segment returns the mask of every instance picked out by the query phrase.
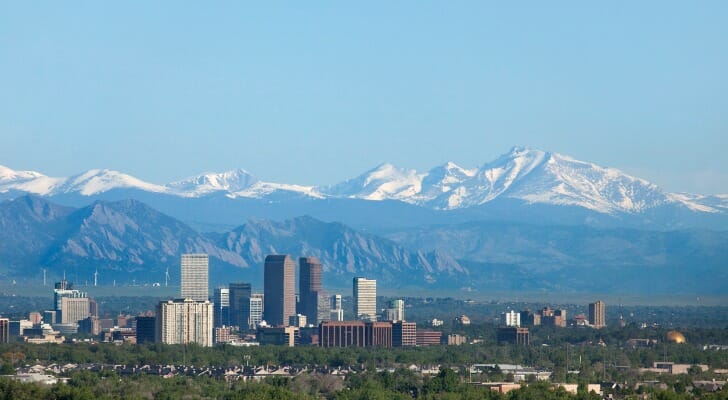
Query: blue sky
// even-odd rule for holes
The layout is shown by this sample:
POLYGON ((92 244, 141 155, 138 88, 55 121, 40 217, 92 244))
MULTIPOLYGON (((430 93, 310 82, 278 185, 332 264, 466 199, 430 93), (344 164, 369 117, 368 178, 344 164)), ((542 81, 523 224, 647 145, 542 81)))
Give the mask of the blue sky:
POLYGON ((0 4, 0 164, 13 168, 37 170, 50 175, 65 176, 92 168, 113 168, 158 184, 202 172, 244 168, 264 180, 327 185, 351 177, 384 162, 423 170, 450 160, 467 167, 482 165, 518 144, 553 151, 624 170, 672 190, 728 194, 728 2, 526 2, 361 2, 278 2, 271 4, 130 1, 104 5, 99 2, 7 2, 0 4))

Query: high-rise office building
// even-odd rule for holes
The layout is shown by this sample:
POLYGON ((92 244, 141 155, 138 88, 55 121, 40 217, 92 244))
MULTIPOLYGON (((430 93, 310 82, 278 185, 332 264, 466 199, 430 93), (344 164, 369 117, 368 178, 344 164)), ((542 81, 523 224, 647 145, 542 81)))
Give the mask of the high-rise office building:
POLYGON ((194 343, 208 347, 213 345, 214 304, 208 301, 196 301, 188 299, 162 301, 156 306, 155 331, 155 341, 167 344, 176 344, 194 343))
POLYGON ((248 299, 249 307, 247 324, 247 328, 253 330, 257 328, 257 327, 263 319, 263 306, 264 298, 261 296, 255 294, 248 299))
MULTIPOLYGON (((87 293, 74 289, 72 283, 64 279, 55 283, 54 294, 54 311, 56 311, 55 320, 45 322, 50 323, 61 323, 63 316, 63 309, 62 298, 86 298, 87 306, 88 308, 88 299, 87 293)), ((78 319, 83 319, 89 316, 86 315, 78 319)), ((90 310, 86 309, 85 313, 88 314, 90 310)), ((77 310, 71 312, 75 315, 77 310)), ((73 317, 68 316, 66 320, 73 317)))
POLYGON ((89 299, 86 297, 81 298, 67 297, 61 297, 61 317, 60 322, 63 324, 72 324, 89 317, 89 299))
POLYGON ((319 298, 319 294, 322 290, 321 278, 322 266, 317 257, 301 257, 299 260, 299 313, 306 316, 309 323, 316 323, 318 320, 319 298))
POLYGON ((197 301, 209 301, 208 282, 208 278, 209 262, 207 254, 182 254, 181 259, 181 299, 191 299, 197 301))
POLYGON ((589 304, 589 324, 596 328, 601 328, 606 326, 605 317, 605 303, 600 300, 593 303, 589 304))
POLYGON ((213 300, 214 306, 214 327, 229 326, 230 324, 230 305, 229 288, 216 288, 214 292, 213 300))
POLYGON ((250 314, 249 303, 252 293, 252 287, 250 283, 242 282, 229 283, 230 325, 238 327, 242 329, 248 329, 249 320, 250 314))
POLYGON ((376 296, 376 280, 367 279, 363 277, 355 277, 353 281, 354 314, 356 319, 371 322, 376 322, 377 317, 376 296))
POLYGON ((330 299, 328 294, 324 291, 319 291, 321 292, 317 292, 317 317, 315 321, 308 321, 312 324, 317 325, 321 322, 330 320, 330 299))
POLYGON ((268 255, 265 260, 264 269, 264 319, 269 325, 276 326, 282 326, 288 323, 289 317, 296 314, 295 288, 295 264, 289 255, 268 255))

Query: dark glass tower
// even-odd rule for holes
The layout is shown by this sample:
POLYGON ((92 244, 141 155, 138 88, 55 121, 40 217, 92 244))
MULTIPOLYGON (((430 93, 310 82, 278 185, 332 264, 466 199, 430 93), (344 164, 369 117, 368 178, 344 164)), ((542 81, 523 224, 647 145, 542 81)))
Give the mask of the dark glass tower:
POLYGON ((239 327, 242 329, 248 329, 249 309, 249 303, 252 292, 252 288, 250 283, 241 282, 229 283, 229 313, 230 325, 239 327))
POLYGON ((287 255, 268 255, 265 260, 264 271, 264 319, 269 325, 278 326, 284 326, 288 324, 289 317, 296 315, 295 286, 295 262, 287 255))

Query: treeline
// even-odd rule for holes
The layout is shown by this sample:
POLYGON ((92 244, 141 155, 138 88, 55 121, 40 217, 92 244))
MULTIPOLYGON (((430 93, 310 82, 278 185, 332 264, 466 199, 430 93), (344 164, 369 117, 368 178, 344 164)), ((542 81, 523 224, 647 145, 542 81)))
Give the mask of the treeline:
POLYGON ((37 362, 63 364, 69 363, 82 364, 94 363, 136 365, 193 365, 197 367, 227 367, 245 365, 282 365, 298 367, 313 366, 343 367, 360 366, 391 368, 410 365, 442 365, 458 367, 482 363, 521 364, 527 366, 547 368, 553 370, 558 380, 565 381, 567 364, 570 370, 578 370, 581 377, 590 381, 624 378, 625 369, 650 366, 655 361, 668 361, 691 364, 707 364, 714 368, 728 368, 728 350, 706 350, 691 344, 660 343, 653 348, 639 348, 635 349, 609 344, 605 347, 595 343, 571 344, 567 342, 557 345, 545 346, 539 345, 525 346, 499 345, 489 342, 457 346, 436 346, 382 349, 360 348, 323 348, 312 346, 299 346, 295 347, 271 346, 240 347, 225 345, 206 348, 195 345, 166 345, 157 343, 141 345, 78 342, 74 344, 54 344, 34 345, 22 343, 13 343, 0 345, 3 366, 31 365, 37 362))
MULTIPOLYGON (((449 369, 442 369, 439 374, 431 377, 424 377, 405 369, 398 369, 393 372, 366 371, 343 378, 330 375, 304 373, 292 378, 271 378, 258 382, 232 382, 206 377, 182 377, 164 378, 156 376, 140 375, 121 377, 112 372, 95 373, 84 371, 72 374, 68 383, 48 386, 17 382, 7 378, 0 378, 0 399, 30 400, 47 399, 103 400, 108 399, 301 399, 364 400, 415 399, 443 400, 448 399, 525 400, 529 399, 562 400, 597 400, 602 397, 593 392, 587 392, 585 383, 579 384, 577 394, 572 394, 547 382, 532 382, 506 394, 495 392, 484 386, 469 384, 465 376, 449 369)), ((728 389, 715 393, 707 393, 699 391, 687 392, 684 386, 676 390, 638 389, 614 394, 618 398, 691 399, 696 397, 709 400, 728 400, 728 389)))

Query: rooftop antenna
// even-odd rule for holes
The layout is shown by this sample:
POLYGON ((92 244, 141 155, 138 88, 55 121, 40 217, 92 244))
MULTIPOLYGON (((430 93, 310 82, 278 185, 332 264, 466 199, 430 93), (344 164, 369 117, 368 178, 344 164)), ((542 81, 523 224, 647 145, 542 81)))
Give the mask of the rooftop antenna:
POLYGON ((165 287, 169 286, 168 285, 169 275, 169 267, 167 267, 165 274, 165 287))
POLYGON ((96 271, 94 273, 94 287, 98 286, 97 285, 98 271, 96 268, 96 271))

